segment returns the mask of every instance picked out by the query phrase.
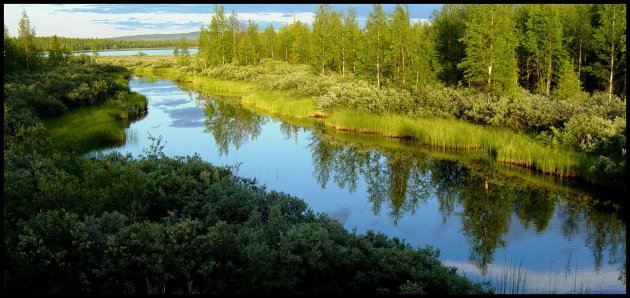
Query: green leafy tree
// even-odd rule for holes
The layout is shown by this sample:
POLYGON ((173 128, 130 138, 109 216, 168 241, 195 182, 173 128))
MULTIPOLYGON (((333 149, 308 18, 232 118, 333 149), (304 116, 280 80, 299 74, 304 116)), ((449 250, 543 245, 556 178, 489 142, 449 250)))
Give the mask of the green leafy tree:
POLYGON ((563 35, 559 8, 557 5, 545 4, 536 4, 534 5, 527 5, 528 15, 528 19, 526 23, 524 46, 530 56, 533 60, 537 78, 536 87, 537 92, 550 95, 551 91, 552 81, 554 77, 554 73, 561 65, 561 61, 566 56, 562 41, 563 35))
POLYGON ((273 59, 274 57, 274 52, 276 37, 276 32, 272 24, 269 24, 264 30, 262 35, 261 42, 263 50, 263 57, 273 59))
POLYGON ((441 81, 448 85, 455 87, 464 78, 463 71, 457 66, 465 56, 465 45, 461 39, 463 36, 466 28, 465 19, 466 10, 468 6, 459 4, 446 4, 438 11, 433 12, 431 28, 435 33, 435 46, 440 68, 438 75, 441 81))
POLYGON ((19 67, 19 63, 22 59, 19 57, 20 53, 18 49, 17 45, 14 39, 9 36, 9 32, 5 23, 4 28, 3 65, 4 64, 3 68, 5 73, 15 70, 19 67))
POLYGON ((204 69, 206 69, 208 65, 209 57, 210 53, 208 52, 210 51, 209 44, 209 38, 207 30, 203 25, 200 29, 200 32, 198 42, 198 53, 197 57, 198 57, 197 61, 199 68, 204 69))
POLYGON ((309 60, 310 44, 310 34, 307 24, 299 21, 295 21, 289 25, 289 31, 291 44, 289 50, 289 61, 294 64, 308 64, 309 60))
POLYGON ((227 21, 227 34, 225 35, 226 55, 228 56, 227 61, 232 62, 236 61, 237 57, 237 50, 238 40, 243 31, 241 27, 239 22, 238 17, 234 10, 233 10, 229 17, 227 21))
POLYGON ((373 11, 369 13, 366 25, 366 32, 365 36, 366 44, 366 65, 369 73, 375 74, 374 75, 376 86, 380 88, 382 84, 384 74, 387 73, 387 62, 384 55, 390 46, 389 33, 389 26, 386 14, 380 4, 373 4, 373 11))
POLYGON ((33 66, 37 60, 38 50, 35 43, 35 29, 31 26, 29 18, 24 9, 18 25, 18 45, 21 52, 20 58, 21 56, 24 62, 23 64, 28 71, 33 66))
POLYGON ((94 41, 93 41, 91 46, 91 50, 93 58, 96 59, 96 58, 99 54, 98 53, 99 50, 98 43, 97 43, 94 41))
POLYGON ((259 41, 258 31, 258 27, 256 22, 250 20, 245 33, 240 40, 239 52, 240 50, 239 59, 241 64, 246 65, 253 64, 257 64, 261 55, 262 48, 259 41))
POLYGON ((222 65, 229 62, 226 57, 231 51, 229 40, 231 34, 228 31, 228 22, 226 17, 225 17, 223 5, 215 4, 214 9, 214 13, 212 17, 208 28, 207 35, 208 41, 206 47, 206 53, 209 65, 222 65))
MULTIPOLYGON (((336 57, 340 56, 340 49, 337 45, 337 40, 340 35, 340 29, 341 22, 339 17, 332 9, 331 5, 327 4, 319 4, 314 17, 311 43, 312 45, 312 57, 311 62, 314 68, 321 72, 324 76, 326 68, 330 68, 335 64, 334 62, 336 57)), ((339 45, 343 48, 343 42, 339 45)))
POLYGON ((289 29, 289 25, 285 24, 280 29, 277 35, 275 46, 276 52, 280 54, 283 60, 289 62, 289 49, 291 48, 292 42, 291 33, 289 29))
POLYGON ((393 79, 394 83, 400 86, 405 86, 406 83, 407 71, 406 67, 409 62, 409 57, 411 45, 411 29, 408 8, 401 5, 397 4, 394 9, 392 17, 390 32, 391 32, 391 47, 388 53, 390 57, 389 61, 391 61, 393 70, 393 79))
POLYGON ((341 42, 343 51, 342 54, 342 77, 345 77, 346 65, 351 66, 351 71, 356 74, 357 68, 357 63, 361 39, 361 31, 359 27, 356 15, 356 10, 354 7, 350 6, 343 20, 343 30, 341 42))
POLYGON ((331 59, 328 64, 328 68, 337 71, 340 75, 343 71, 344 65, 345 65, 344 56, 347 50, 346 49, 347 44, 343 42, 343 12, 333 12, 330 19, 329 30, 328 36, 331 47, 330 51, 331 59))
POLYGON ((577 75, 581 78, 583 65, 587 64, 586 55, 588 46, 592 37, 593 31, 591 23, 592 16, 590 10, 590 4, 574 4, 572 5, 561 5, 564 24, 563 32, 565 36, 566 43, 565 47, 574 61, 573 63, 577 68, 577 75))
POLYGON ((507 94, 515 92, 518 86, 517 81, 517 66, 515 52, 517 44, 515 25, 511 6, 494 4, 492 5, 481 4, 470 6, 467 14, 466 29, 462 40, 466 47, 466 56, 458 66, 464 71, 464 77, 470 86, 495 94, 507 94))
MULTIPOLYGON (((615 92, 615 75, 621 73, 625 75, 626 30, 626 6, 619 4, 602 4, 596 6, 599 15, 599 19, 593 35, 592 46, 595 51, 600 62, 600 70, 596 65, 594 71, 600 80, 606 81, 605 85, 610 99, 615 92), (620 69, 620 65, 625 67, 620 69)), ((624 78, 619 85, 625 86, 625 78, 624 78)))
POLYGON ((578 73, 574 69, 572 64, 569 59, 565 59, 561 60, 561 64, 558 72, 558 83, 553 92, 554 97, 561 99, 567 99, 572 97, 582 92, 581 82, 580 82, 578 73))
POLYGON ((178 55, 176 55, 176 58, 179 64, 183 66, 186 66, 190 64, 190 55, 188 47, 188 44, 184 35, 183 34, 179 42, 174 51, 178 51, 178 55))
POLYGON ((432 28, 430 25, 426 24, 415 23, 411 29, 409 52, 409 63, 407 67, 408 70, 406 76, 409 81, 413 82, 415 87, 418 88, 421 86, 435 84, 437 80, 437 74, 440 73, 440 64, 438 60, 439 59, 436 50, 432 28))

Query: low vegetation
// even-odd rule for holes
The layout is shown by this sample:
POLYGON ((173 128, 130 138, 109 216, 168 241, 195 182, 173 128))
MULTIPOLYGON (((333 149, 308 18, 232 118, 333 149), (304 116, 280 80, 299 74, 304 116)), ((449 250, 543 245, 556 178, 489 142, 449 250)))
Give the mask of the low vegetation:
POLYGON ((341 224, 325 215, 313 213, 301 199, 285 194, 266 190, 251 180, 234 176, 231 168, 213 166, 197 156, 166 158, 159 138, 137 158, 114 153, 90 157, 81 154, 89 147, 107 140, 119 141, 126 121, 141 116, 146 110, 146 98, 130 92, 123 80, 130 74, 123 69, 109 65, 98 65, 82 57, 60 62, 32 64, 30 70, 5 72, 4 115, 4 218, 4 291, 13 294, 358 294, 372 295, 379 293, 493 293, 488 284, 474 283, 459 274, 456 268, 441 265, 438 251, 430 247, 415 248, 399 239, 372 232, 360 235, 346 231, 341 224))
POLYGON ((79 152, 87 152, 95 147, 122 143, 124 139, 124 129, 130 122, 146 114, 146 98, 142 95, 129 91, 127 80, 131 74, 126 68, 95 64, 80 58, 76 58, 60 66, 43 66, 37 71, 18 71, 5 75, 5 118, 9 122, 5 126, 5 132, 15 133, 23 125, 33 125, 41 119, 44 125, 50 129, 56 147, 79 152))
POLYGON ((167 293, 190 294, 324 294, 417 293, 483 293, 491 290, 458 275, 455 268, 441 266, 438 252, 430 248, 417 249, 396 238, 390 240, 382 234, 369 232, 363 236, 348 232, 337 222, 324 215, 312 213, 303 201, 285 194, 266 191, 252 181, 232 176, 230 169, 215 167, 201 160, 198 156, 170 158, 159 153, 159 142, 138 159, 113 153, 101 157, 69 159, 55 155, 48 157, 38 152, 26 156, 19 152, 5 151, 5 291, 20 293, 73 293, 152 294, 167 293))

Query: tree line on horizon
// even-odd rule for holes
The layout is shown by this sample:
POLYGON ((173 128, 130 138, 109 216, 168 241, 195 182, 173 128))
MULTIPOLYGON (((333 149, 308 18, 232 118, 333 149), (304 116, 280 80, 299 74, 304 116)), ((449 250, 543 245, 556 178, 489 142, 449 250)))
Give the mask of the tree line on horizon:
POLYGON ((5 23, 4 26, 4 50, 5 70, 13 70, 21 68, 26 69, 30 69, 33 63, 36 63, 41 54, 45 53, 52 56, 53 63, 64 56, 68 56, 75 52, 89 52, 96 53, 100 51, 149 48, 181 48, 196 47, 197 40, 187 40, 183 34, 180 39, 164 40, 118 40, 110 38, 78 38, 64 37, 55 35, 51 36, 37 36, 34 28, 30 23, 30 19, 24 10, 18 25, 18 33, 16 37, 11 37, 5 23))
POLYGON ((281 60, 294 64, 308 64, 321 74, 336 73, 343 77, 353 75, 366 79, 378 87, 391 86, 407 88, 420 85, 441 84, 453 87, 466 86, 498 95, 518 93, 519 86, 533 93, 566 98, 582 91, 606 91, 610 97, 614 95, 625 97, 626 88, 625 33, 625 5, 613 4, 446 4, 439 10, 434 11, 430 24, 410 21, 408 5, 396 5, 392 13, 386 13, 380 4, 374 4, 363 29, 359 25, 355 9, 351 5, 347 12, 333 10, 330 4, 321 4, 316 10, 312 26, 297 20, 276 30, 271 24, 262 30, 255 21, 239 22, 236 12, 226 15, 222 5, 216 5, 208 27, 201 27, 199 42, 201 68, 232 63, 252 65, 265 58, 281 60))

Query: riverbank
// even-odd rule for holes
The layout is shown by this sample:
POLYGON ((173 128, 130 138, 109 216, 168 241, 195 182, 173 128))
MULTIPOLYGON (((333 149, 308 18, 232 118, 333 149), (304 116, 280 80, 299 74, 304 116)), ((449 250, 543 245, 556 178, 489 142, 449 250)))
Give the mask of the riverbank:
MULTIPOLYGON (((122 92, 100 104, 84 107, 79 107, 71 109, 59 117, 41 119, 42 123, 47 127, 52 138, 53 147, 63 150, 83 153, 99 148, 120 145, 125 142, 125 129, 131 122, 144 116, 147 111, 147 100, 145 96, 135 92, 122 92)), ((128 89, 128 74, 120 73, 109 73, 114 81, 128 89)))
POLYGON ((405 115, 387 114, 379 114, 342 108, 335 108, 328 112, 318 110, 315 97, 301 97, 293 90, 267 90, 259 84, 249 82, 220 80, 199 75, 186 74, 184 77, 173 68, 152 68, 134 67, 133 72, 137 74, 146 74, 163 75, 168 78, 178 81, 187 88, 204 93, 228 96, 240 96, 244 105, 269 114, 298 119, 309 119, 322 122, 325 126, 339 130, 373 134, 385 137, 412 139, 424 145, 443 149, 466 150, 480 150, 485 152, 493 159, 499 162, 531 168, 545 174, 563 177, 579 177, 594 182, 594 177, 588 171, 589 165, 593 163, 594 158, 585 154, 562 149, 545 146, 526 134, 509 130, 468 123, 460 120, 434 118, 430 119, 414 118, 405 115))

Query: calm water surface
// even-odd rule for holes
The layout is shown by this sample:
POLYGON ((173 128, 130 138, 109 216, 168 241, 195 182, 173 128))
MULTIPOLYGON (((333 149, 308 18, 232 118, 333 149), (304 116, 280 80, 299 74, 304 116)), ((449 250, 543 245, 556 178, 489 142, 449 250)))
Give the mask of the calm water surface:
POLYGON ((254 178, 269 189, 286 192, 305 200, 314 212, 323 212, 336 219, 348 229, 363 233, 368 230, 380 231, 391 237, 399 237, 415 247, 433 246, 441 251, 440 259, 447 265, 456 267, 475 281, 490 280, 500 293, 625 293, 626 225, 615 212, 591 206, 590 195, 542 177, 534 176, 484 160, 481 154, 432 151, 407 142, 360 135, 331 132, 315 125, 300 126, 255 113, 242 107, 237 99, 212 97, 184 91, 173 82, 164 80, 152 81, 134 77, 129 84, 131 89, 147 96, 149 109, 146 117, 130 125, 126 132, 126 143, 120 147, 100 151, 104 153, 115 151, 137 156, 150 146, 149 134, 166 142, 164 153, 170 156, 198 154, 205 160, 217 165, 238 165, 237 176, 254 178))

